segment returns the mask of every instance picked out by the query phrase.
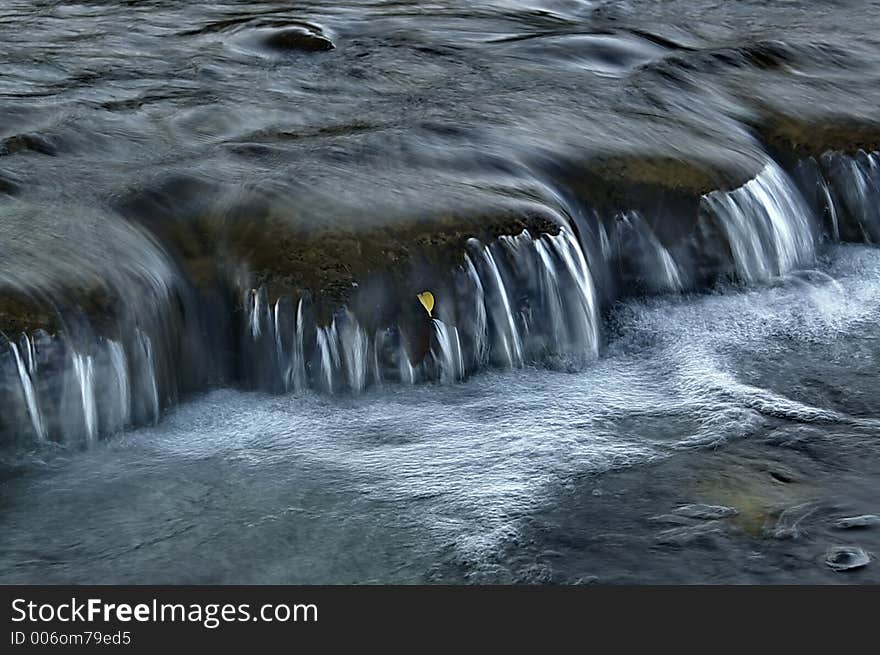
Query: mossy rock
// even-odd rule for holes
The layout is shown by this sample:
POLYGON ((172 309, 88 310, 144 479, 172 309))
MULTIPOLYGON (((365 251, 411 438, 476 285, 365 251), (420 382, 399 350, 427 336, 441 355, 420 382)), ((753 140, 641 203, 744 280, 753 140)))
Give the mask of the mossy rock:
POLYGON ((793 160, 809 157, 817 157, 828 151, 838 151, 852 154, 859 150, 872 151, 880 150, 880 116, 877 122, 846 116, 791 117, 775 113, 764 113, 756 123, 755 128, 767 144, 782 156, 787 156, 793 160))
POLYGON ((177 260, 179 266, 194 287, 203 291, 265 287, 269 303, 283 296, 297 298, 309 294, 322 317, 351 301, 359 286, 381 278, 386 288, 409 288, 431 273, 445 275, 462 264, 467 242, 471 237, 487 243, 502 235, 559 233, 560 225, 553 213, 534 204, 510 203, 495 207, 451 207, 441 213, 416 208, 396 212, 363 214, 338 212, 296 198, 262 193, 238 197, 234 201, 209 182, 183 174, 171 176, 152 188, 132 195, 118 207, 123 214, 147 228, 177 260), (416 271, 430 272, 420 277, 416 271))
POLYGON ((758 164, 748 167, 740 163, 721 166, 707 161, 659 155, 640 155, 635 153, 604 156, 572 167, 572 172, 565 175, 565 182, 573 187, 579 195, 600 211, 648 210, 659 204, 678 204, 696 207, 701 196, 713 191, 733 189, 742 185, 759 172, 758 164))
POLYGON ((10 336, 22 333, 31 333, 38 329, 54 334, 65 331, 65 321, 79 316, 100 334, 110 337, 116 336, 118 328, 118 313, 121 301, 108 289, 99 285, 88 289, 78 288, 61 289, 55 292, 57 300, 51 301, 28 295, 15 290, 0 290, 0 330, 10 336))
POLYGON ((17 291, 5 290, 0 290, 0 331, 6 334, 10 339, 21 333, 29 333, 39 328, 52 332, 57 331, 59 326, 57 313, 45 304, 17 291))
POLYGON ((379 278, 402 293, 413 293, 423 282, 418 270, 444 275, 462 264, 468 238, 476 238, 486 243, 503 235, 515 235, 525 230, 536 236, 543 233, 557 234, 560 228, 549 216, 536 212, 500 211, 492 214, 452 214, 424 218, 411 222, 380 225, 357 229, 343 226, 323 229, 308 228, 287 217, 272 215, 257 217, 240 216, 230 220, 225 231, 223 248, 234 262, 241 262, 253 276, 253 286, 266 286, 270 303, 284 295, 295 297, 308 294, 314 299, 322 317, 340 306, 349 304, 360 285, 379 278))

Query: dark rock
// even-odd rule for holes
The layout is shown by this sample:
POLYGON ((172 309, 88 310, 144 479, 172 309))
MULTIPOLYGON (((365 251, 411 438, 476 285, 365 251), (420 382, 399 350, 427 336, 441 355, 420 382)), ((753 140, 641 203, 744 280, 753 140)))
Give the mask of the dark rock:
POLYGON ((783 468, 777 468, 770 471, 771 477, 775 480, 782 483, 791 483, 796 481, 796 475, 791 471, 787 470, 783 468))
POLYGON ((738 159, 723 163, 656 155, 622 153, 595 158, 587 162, 567 161, 559 176, 596 209, 616 211, 634 209, 643 210, 654 208, 659 204, 667 204, 680 208, 690 207, 695 221, 697 206, 700 196, 714 191, 735 189, 752 179, 760 170, 758 163, 738 159))
POLYGON ((834 546, 826 553, 825 560, 826 564, 834 570, 840 572, 852 570, 864 567, 870 563, 871 557, 865 550, 859 547, 845 546, 834 546))
POLYGON ((7 155, 12 155, 21 152, 31 151, 50 156, 56 156, 58 148, 50 139, 40 135, 34 134, 21 134, 11 136, 0 141, 0 156, 7 155))
POLYGON ((53 308, 48 306, 47 304, 20 292, 8 289, 0 289, 0 331, 9 335, 14 335, 40 328, 44 328, 53 332, 58 329, 57 315, 53 308))
POLYGON ((772 149, 794 159, 820 156, 827 151, 838 151, 854 153, 860 150, 870 151, 880 149, 880 123, 843 116, 818 116, 814 118, 788 116, 768 111, 763 117, 756 121, 755 128, 772 149))
POLYGON ((324 36, 299 28, 291 28, 275 32, 265 38, 264 43, 267 47, 286 52, 319 52, 333 50, 335 46, 332 41, 324 36))
POLYGON ((0 193, 8 195, 13 195, 17 193, 19 189, 19 185, 7 177, 0 173, 0 193))

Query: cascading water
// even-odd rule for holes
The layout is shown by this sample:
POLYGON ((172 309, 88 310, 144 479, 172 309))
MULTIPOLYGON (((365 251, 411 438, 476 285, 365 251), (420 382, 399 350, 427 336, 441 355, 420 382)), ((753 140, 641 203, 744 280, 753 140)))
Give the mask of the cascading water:
POLYGON ((98 432, 98 419, 94 385, 94 362, 92 356, 73 353, 72 358, 73 369, 80 396, 84 428, 87 443, 92 444, 96 441, 98 432))
POLYGON ((567 306, 573 305, 574 309, 570 309, 575 324, 578 328, 578 343, 584 347, 585 353, 589 356, 597 356, 599 349, 598 305, 596 291, 585 256, 573 233, 564 228, 558 236, 550 239, 551 243, 559 254, 575 285, 574 297, 567 306))
POLYGON ((722 229, 732 252, 737 273, 746 283, 765 281, 793 270, 812 261, 815 254, 814 227, 811 220, 811 211, 787 174, 775 163, 769 162, 755 178, 734 191, 709 193, 702 200, 705 211, 716 218, 722 229))
POLYGON ((108 345, 110 356, 111 365, 115 375, 118 393, 118 414, 116 425, 118 430, 130 424, 131 420, 131 390, 128 371, 127 360, 124 349, 121 343, 114 341, 109 341, 108 345))
POLYGON ((38 441, 46 441, 46 432, 43 421, 42 414, 39 407, 32 378, 33 372, 27 369, 32 368, 33 355, 29 353, 28 364, 30 364, 26 367, 15 343, 10 342, 9 346, 14 357, 21 387, 30 417, 34 433, 38 441))
POLYGON ((138 362, 141 379, 141 387, 146 391, 142 395, 147 416, 147 421, 155 424, 159 420, 161 408, 160 403, 158 382, 154 352, 152 342, 144 332, 137 330, 136 334, 138 362))
POLYGON ((325 390, 332 393, 334 389, 335 372, 340 368, 340 358, 338 344, 338 334, 335 322, 329 326, 317 328, 317 341, 319 353, 319 369, 322 377, 325 390))
POLYGON ((826 153, 813 170, 814 184, 821 190, 820 207, 830 223, 829 232, 833 240, 872 243, 880 243, 880 153, 861 151, 853 155, 836 152, 826 153))
MULTIPOLYGON (((344 387, 355 392, 387 378, 411 384, 418 380, 457 381, 491 363, 504 368, 516 368, 528 362, 541 363, 560 357, 582 362, 597 357, 600 348, 599 297, 592 271, 607 262, 591 262, 571 227, 565 225, 555 234, 505 236, 487 245, 471 238, 460 271, 463 283, 458 286, 454 319, 431 320, 431 360, 413 361, 405 345, 414 328, 388 325, 368 334, 352 311, 342 310, 328 326, 309 325, 304 319, 300 298, 295 319, 286 320, 281 314, 293 304, 276 301, 272 311, 263 288, 247 292, 249 337, 256 343, 272 336, 266 349, 277 362, 268 368, 288 375, 289 361, 305 363, 296 375, 306 385, 332 392, 344 387), (295 355, 291 357, 278 333, 281 325, 295 325, 295 355), (313 358, 305 352, 306 334, 315 334, 316 354, 313 358), (382 346, 389 337, 396 346, 389 352, 382 346)), ((714 192, 702 197, 700 210, 716 222, 729 247, 736 273, 745 281, 758 282, 783 274, 812 261, 815 255, 814 214, 787 174, 772 161, 752 180, 732 191, 714 192)), ((670 248, 662 243, 640 212, 628 211, 621 216, 632 233, 640 235, 641 250, 629 250, 655 291, 675 292, 685 290, 685 274, 670 248)), ((600 223, 595 253, 610 258, 612 249, 600 223)))
POLYGON ((367 334, 358 323, 356 318, 348 311, 345 315, 346 319, 342 328, 338 333, 339 343, 349 388, 353 392, 362 392, 366 387, 367 381, 369 350, 369 340, 367 334))
POLYGON ((397 353, 398 365, 398 370, 401 382, 405 384, 413 385, 416 381, 416 370, 410 361, 409 356, 402 344, 398 349, 397 353))
POLYGON ((478 245, 479 250, 491 284, 492 293, 486 299, 487 313, 494 328, 496 340, 492 352, 498 357, 500 362, 510 368, 522 365, 522 349, 521 340, 504 280, 489 246, 485 247, 478 245))
POLYGON ((527 362, 541 363, 548 357, 563 357, 580 361, 596 357, 599 347, 598 304, 588 263, 569 227, 556 234, 534 238, 527 232, 486 245, 472 239, 458 269, 453 275, 464 281, 450 297, 441 298, 437 310, 443 318, 432 318, 429 323, 430 357, 415 361, 406 345, 420 328, 402 325, 382 326, 369 333, 353 311, 343 308, 323 327, 305 316, 302 297, 293 317, 292 302, 275 299, 270 305, 263 288, 246 292, 246 339, 253 344, 253 361, 266 362, 259 386, 284 390, 309 386, 332 393, 344 389, 357 392, 388 379, 410 384, 421 380, 454 383, 492 362, 509 369, 527 362), (307 343, 314 343, 314 353, 307 352, 307 343))
POLYGON ((464 258, 468 279, 472 286, 473 301, 472 306, 472 322, 473 364, 475 368, 481 368, 487 364, 489 355, 488 323, 485 300, 485 293, 482 281, 479 276, 470 254, 465 254, 464 258))
POLYGON ((432 352, 438 368, 440 382, 447 384, 462 380, 465 375, 463 356, 457 328, 448 326, 438 319, 432 319, 432 325, 435 336, 436 349, 432 352))
MULTIPOLYGON (((590 228, 597 241, 589 251, 582 246, 572 227, 560 217, 559 233, 534 236, 527 232, 485 243, 470 239, 458 269, 449 273, 459 281, 440 302, 443 318, 429 321, 430 357, 416 361, 406 345, 420 329, 411 325, 384 325, 367 330, 364 319, 343 306, 328 325, 317 326, 303 298, 269 297, 265 288, 249 289, 241 295, 245 311, 245 333, 256 386, 272 390, 301 392, 309 387, 333 393, 344 389, 355 393, 386 380, 412 384, 418 381, 457 382, 490 364, 511 369, 527 363, 552 363, 562 359, 581 362, 597 357, 600 346, 600 299, 593 272, 604 270, 612 256, 619 257, 601 220, 590 228)), ((735 190, 713 192, 701 198, 701 212, 716 222, 729 248, 736 272, 744 281, 761 282, 811 262, 815 255, 813 211, 785 172, 772 161, 752 180, 735 190)), ((90 444, 102 433, 115 431, 136 422, 158 422, 163 403, 159 362, 170 357, 163 342, 158 353, 155 338, 137 326, 131 339, 105 339, 83 350, 72 348, 69 379, 82 424, 64 429, 70 439, 77 432, 90 444), (104 390, 103 380, 110 379, 115 391, 104 390)), ((858 207, 859 224, 867 235, 875 221, 871 201, 879 183, 877 154, 862 154, 854 159, 832 154, 822 162, 826 175, 817 182, 835 237, 842 214, 852 215, 858 207), (841 191, 843 184, 836 176, 845 174, 857 182, 848 196, 841 191)), ((654 292, 685 291, 693 276, 677 258, 682 251, 662 242, 641 212, 629 211, 619 215, 640 247, 622 255, 640 258, 638 264, 654 292)), ((38 440, 48 438, 40 404, 41 393, 35 383, 39 356, 31 338, 24 337, 21 348, 11 344, 23 409, 38 440)), ((169 293, 161 275, 149 278, 164 299, 169 293)))

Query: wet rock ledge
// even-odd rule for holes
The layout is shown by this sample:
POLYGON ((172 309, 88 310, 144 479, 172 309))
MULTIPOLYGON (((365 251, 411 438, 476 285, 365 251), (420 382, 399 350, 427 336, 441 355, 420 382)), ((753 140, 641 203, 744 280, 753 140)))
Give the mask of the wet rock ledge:
MULTIPOLYGON (((0 442, 18 444, 40 441, 90 442, 124 426, 157 420, 162 410, 187 393, 215 385, 236 384, 277 392, 302 390, 355 391, 386 382, 457 381, 486 366, 516 367, 526 363, 568 367, 597 356, 601 345, 601 311, 626 295, 702 290, 720 282, 756 283, 810 263, 821 240, 872 242, 880 238, 880 166, 874 129, 868 124, 826 124, 821 129, 774 116, 754 128, 771 145, 776 158, 758 162, 740 156, 726 166, 668 156, 613 154, 583 162, 561 161, 553 176, 559 192, 554 198, 498 202, 494 207, 451 205, 447 210, 357 219, 304 211, 296 198, 256 192, 235 196, 192 174, 171 175, 116 202, 118 214, 84 224, 68 241, 93 256, 85 271, 58 270, 46 279, 0 278, 0 404, 8 409, 0 423, 0 442), (431 290, 437 304, 427 313, 416 294, 431 290), (97 242, 115 244, 106 253, 97 242)), ((16 226, 14 216, 3 219, 22 234, 24 246, 40 249, 38 208, 16 226)), ((14 251, 25 271, 43 266, 14 251)))

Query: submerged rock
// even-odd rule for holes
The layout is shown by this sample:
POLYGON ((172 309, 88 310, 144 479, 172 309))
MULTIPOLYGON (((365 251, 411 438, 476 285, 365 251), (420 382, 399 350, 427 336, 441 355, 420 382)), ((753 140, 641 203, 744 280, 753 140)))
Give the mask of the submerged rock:
POLYGON ((13 195, 17 193, 19 189, 19 184, 8 175, 2 171, 0 171, 0 193, 8 195, 13 195))
POLYGON ((866 566, 870 563, 871 557, 865 550, 859 547, 845 546, 834 546, 826 554, 825 559, 825 563, 834 570, 840 572, 858 569, 866 566))
POLYGON ((58 148, 52 140, 38 134, 19 134, 0 139, 0 156, 6 156, 16 154, 22 152, 34 152, 45 155, 52 156, 57 155, 58 148))
POLYGON ((880 516, 876 515, 862 515, 858 516, 841 518, 833 522, 834 528, 845 529, 871 528, 870 527, 880 526, 880 516))
POLYGON ((819 507, 814 503, 808 502, 790 507, 781 512, 775 524, 771 527, 765 528, 764 535, 776 539, 797 539, 803 534, 802 523, 817 511, 819 507))
POLYGON ((666 545, 681 546, 687 545, 706 537, 723 534, 724 526, 723 521, 717 520, 713 520, 691 526, 680 527, 664 530, 657 534, 656 539, 658 543, 666 545))

